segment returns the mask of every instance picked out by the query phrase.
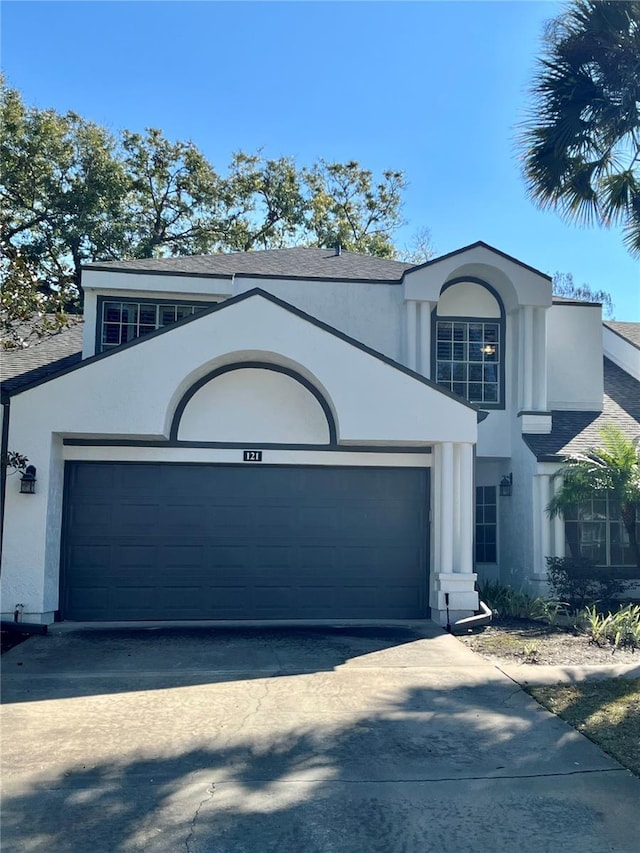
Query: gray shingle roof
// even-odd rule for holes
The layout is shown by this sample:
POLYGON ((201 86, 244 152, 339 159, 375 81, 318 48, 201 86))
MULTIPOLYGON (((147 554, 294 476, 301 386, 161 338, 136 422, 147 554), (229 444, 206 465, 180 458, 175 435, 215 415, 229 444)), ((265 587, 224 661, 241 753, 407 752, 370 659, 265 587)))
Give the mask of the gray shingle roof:
POLYGON ((312 279, 394 281, 399 283, 405 270, 412 268, 411 264, 344 251, 338 256, 333 249, 296 247, 284 249, 152 259, 138 259, 96 263, 85 265, 84 269, 93 270, 143 272, 186 275, 215 276, 299 277, 312 279))
POLYGON ((640 323, 612 321, 607 321, 603 324, 636 347, 640 348, 640 323))
POLYGON ((44 337, 31 343, 27 348, 0 351, 0 378, 3 392, 10 392, 65 369, 81 359, 83 324, 82 320, 77 320, 70 326, 58 332, 44 337))
POLYGON ((551 433, 545 435, 529 434, 522 437, 538 460, 561 458, 571 454, 582 452, 591 447, 598 446, 600 440, 599 431, 605 423, 613 423, 632 438, 640 435, 640 383, 630 375, 608 359, 604 357, 604 396, 602 412, 573 411, 552 411, 553 425, 551 433))

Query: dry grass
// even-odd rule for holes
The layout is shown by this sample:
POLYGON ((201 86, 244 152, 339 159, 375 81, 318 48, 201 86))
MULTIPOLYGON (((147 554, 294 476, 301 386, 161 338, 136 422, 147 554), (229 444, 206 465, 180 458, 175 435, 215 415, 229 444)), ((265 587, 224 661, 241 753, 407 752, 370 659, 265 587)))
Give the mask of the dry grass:
POLYGON ((640 679, 622 679, 618 678, 602 681, 584 682, 578 684, 528 687, 527 691, 542 705, 565 720, 635 774, 640 776, 640 679))

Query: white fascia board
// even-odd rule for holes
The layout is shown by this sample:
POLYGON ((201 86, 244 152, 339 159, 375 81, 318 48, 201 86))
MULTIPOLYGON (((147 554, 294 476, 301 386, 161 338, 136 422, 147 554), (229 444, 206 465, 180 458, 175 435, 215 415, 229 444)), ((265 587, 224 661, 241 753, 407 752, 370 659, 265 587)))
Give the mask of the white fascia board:
POLYGON ((178 275, 131 271, 116 271, 85 269, 82 273, 82 289, 130 295, 129 291, 149 297, 152 293, 158 296, 166 294, 180 299, 193 296, 205 299, 232 295, 233 276, 225 277, 178 275))

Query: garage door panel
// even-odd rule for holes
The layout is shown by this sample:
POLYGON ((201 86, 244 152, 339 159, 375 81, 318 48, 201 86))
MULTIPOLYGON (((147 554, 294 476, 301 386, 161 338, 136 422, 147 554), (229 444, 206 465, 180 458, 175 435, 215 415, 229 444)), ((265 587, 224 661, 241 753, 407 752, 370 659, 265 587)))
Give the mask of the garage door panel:
POLYGON ((304 618, 418 618, 426 616, 428 471, 413 469, 396 469, 100 463, 69 463, 66 484, 63 560, 63 617, 74 619, 267 619, 304 618))

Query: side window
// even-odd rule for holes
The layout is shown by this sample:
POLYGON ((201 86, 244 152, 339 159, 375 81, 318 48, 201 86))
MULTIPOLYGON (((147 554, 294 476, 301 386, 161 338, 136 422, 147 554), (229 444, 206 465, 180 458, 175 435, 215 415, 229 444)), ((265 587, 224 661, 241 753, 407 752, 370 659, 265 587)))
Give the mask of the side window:
POLYGON ((202 303, 194 304, 143 302, 103 299, 98 302, 98 322, 97 351, 102 352, 111 349, 189 316, 211 306, 212 303, 202 303))
MULTIPOLYGON (((580 556, 593 560, 597 565, 622 567, 635 565, 635 559, 627 530, 622 520, 619 505, 604 494, 575 506, 573 510, 565 514, 565 530, 567 553, 576 558, 580 556)), ((636 509, 636 537, 640 541, 640 509, 636 509)))
POLYGON ((476 488, 476 526, 475 530, 476 540, 475 556, 476 562, 497 563, 497 519, 496 486, 484 486, 476 488))

